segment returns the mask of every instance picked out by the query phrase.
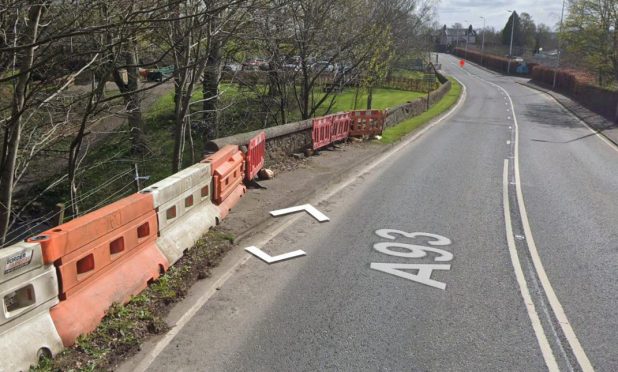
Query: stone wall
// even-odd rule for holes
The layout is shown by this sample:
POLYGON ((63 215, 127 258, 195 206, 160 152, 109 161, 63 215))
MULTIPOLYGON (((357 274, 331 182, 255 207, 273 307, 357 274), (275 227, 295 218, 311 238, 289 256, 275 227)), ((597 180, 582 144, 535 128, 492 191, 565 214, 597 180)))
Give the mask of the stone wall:
MULTIPOLYGON (((289 156, 293 153, 301 152, 305 149, 312 146, 312 119, 301 121, 263 129, 266 134, 266 162, 268 163, 278 159, 284 158, 289 156)), ((417 116, 424 112, 427 107, 427 97, 422 97, 399 106, 385 110, 385 127, 390 127, 395 125, 412 117, 417 116)), ((263 130, 257 130, 250 132, 242 133, 232 136, 216 139, 206 144, 206 153, 213 153, 228 144, 245 145, 249 143, 249 140, 258 134, 263 130)), ((430 106, 435 104, 447 94, 451 86, 451 82, 442 75, 438 73, 437 78, 442 83, 439 88, 433 91, 429 95, 429 100, 430 106)))

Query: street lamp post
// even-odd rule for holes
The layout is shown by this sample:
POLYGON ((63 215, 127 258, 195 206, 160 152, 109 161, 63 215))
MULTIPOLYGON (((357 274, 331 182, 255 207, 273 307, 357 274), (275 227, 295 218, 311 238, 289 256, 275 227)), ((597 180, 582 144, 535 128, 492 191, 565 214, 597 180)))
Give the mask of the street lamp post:
POLYGON ((560 65, 560 57, 561 53, 560 46, 560 35, 562 31, 563 21, 565 2, 564 0, 563 0, 562 7, 561 19, 560 24, 560 28, 558 36, 558 46, 557 65, 555 69, 554 68, 553 80, 552 89, 556 89, 557 75, 557 71, 560 65))
MULTIPOLYGON (((469 39, 469 30, 468 30, 464 32, 466 32, 466 41, 464 55, 464 59, 467 59, 467 50, 469 39)), ((464 20, 464 24, 468 23, 468 21, 466 20, 464 20)))
POLYGON ((485 36, 486 18, 482 16, 480 18, 484 19, 483 20, 483 32, 482 39, 481 58, 481 65, 483 65, 484 55, 484 42, 485 36))
POLYGON ((512 56, 513 39, 514 31, 515 19, 514 17, 515 11, 508 10, 512 15, 512 26, 510 40, 510 46, 508 60, 507 70, 507 74, 510 74, 510 68, 512 56))

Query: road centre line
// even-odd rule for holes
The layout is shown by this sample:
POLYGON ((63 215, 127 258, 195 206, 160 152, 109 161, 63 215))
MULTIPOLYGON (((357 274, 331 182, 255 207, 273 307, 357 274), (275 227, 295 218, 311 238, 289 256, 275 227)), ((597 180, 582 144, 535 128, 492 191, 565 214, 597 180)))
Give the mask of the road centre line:
POLYGON ((496 87, 503 91, 507 96, 511 106, 515 128, 515 146, 514 163, 516 194, 520 215, 529 252, 536 272, 553 312, 556 317, 571 348, 582 370, 586 372, 594 370, 570 323, 562 306, 557 297, 544 268, 533 237, 524 201, 519 163, 519 127, 514 108, 514 104, 510 95, 503 87, 492 82, 483 79, 477 76, 478 79, 496 87))
POLYGON ((528 288, 518 255, 515 243, 510 212, 510 204, 508 194, 508 188, 509 184, 508 179, 508 159, 504 159, 503 178, 503 204, 507 243, 511 261, 519 288, 538 343, 547 367, 550 372, 559 371, 559 368, 537 312, 528 288))
MULTIPOLYGON (((136 372, 145 372, 158 356, 216 292, 237 270, 240 266, 244 264, 253 256, 245 253, 214 281, 171 328, 154 346, 132 370, 136 372)), ((406 139, 402 140, 391 148, 380 155, 366 166, 348 177, 345 181, 321 194, 311 202, 316 205, 331 198, 362 177, 368 174, 382 163, 395 154, 400 153, 405 147, 419 139, 426 133, 449 118, 463 105, 467 97, 467 90, 465 85, 458 79, 452 76, 462 86, 461 95, 457 103, 446 113, 430 121, 425 127, 406 139)), ((298 214, 289 217, 272 231, 268 233, 253 245, 264 246, 290 226, 297 222, 303 215, 298 214)))

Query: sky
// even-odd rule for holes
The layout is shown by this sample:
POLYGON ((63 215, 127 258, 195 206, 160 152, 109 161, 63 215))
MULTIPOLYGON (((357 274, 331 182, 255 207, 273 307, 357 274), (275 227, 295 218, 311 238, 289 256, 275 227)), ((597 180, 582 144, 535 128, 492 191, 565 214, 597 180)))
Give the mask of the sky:
POLYGON ((536 24, 543 23, 553 29, 560 20, 562 5, 562 0, 441 0, 438 4, 437 11, 438 21, 441 26, 445 24, 449 27, 457 21, 466 27, 471 24, 476 29, 483 27, 483 19, 479 18, 484 15, 487 27, 493 26, 497 30, 501 30, 505 25, 510 15, 506 10, 515 10, 519 14, 525 12, 531 15, 532 19, 536 24))

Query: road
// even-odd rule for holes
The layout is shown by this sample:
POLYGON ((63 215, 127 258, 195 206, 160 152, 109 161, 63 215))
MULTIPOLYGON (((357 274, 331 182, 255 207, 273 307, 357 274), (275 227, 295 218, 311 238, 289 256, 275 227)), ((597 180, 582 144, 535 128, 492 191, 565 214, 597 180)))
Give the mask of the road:
POLYGON ((618 227, 618 152, 544 94, 518 84, 518 78, 500 76, 470 65, 460 68, 453 57, 440 55, 444 70, 465 84, 466 96, 452 115, 381 160, 317 206, 331 221, 320 224, 309 216, 283 217, 281 228, 258 247, 273 255, 301 249, 308 255, 269 265, 248 255, 219 289, 173 337, 140 366, 151 371, 469 371, 618 370, 618 227))

